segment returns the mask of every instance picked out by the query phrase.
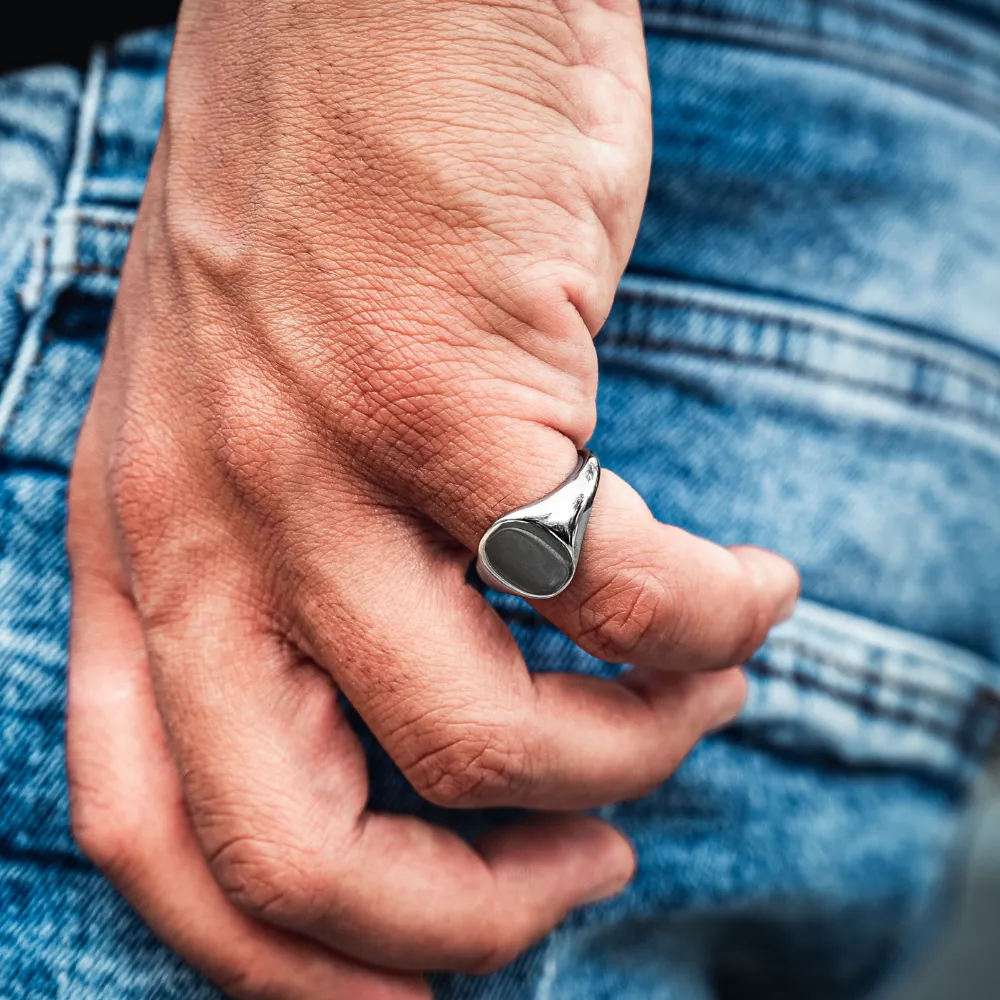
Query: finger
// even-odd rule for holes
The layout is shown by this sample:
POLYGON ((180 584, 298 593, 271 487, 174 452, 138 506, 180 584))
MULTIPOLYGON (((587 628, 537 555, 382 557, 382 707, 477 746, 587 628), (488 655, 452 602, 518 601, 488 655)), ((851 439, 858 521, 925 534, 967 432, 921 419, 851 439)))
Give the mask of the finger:
POLYGON ((163 941, 232 996, 252 1000, 341 1000, 428 1000, 431 992, 419 978, 375 970, 332 952, 315 943, 251 919, 229 903, 211 875, 186 815, 180 784, 164 740, 146 670, 142 634, 131 603, 101 581, 78 577, 75 581, 67 743, 74 832, 83 851, 99 866, 163 941))
POLYGON ((383 518, 350 553, 325 547, 321 541, 295 556, 310 582, 296 597, 301 633, 314 659, 324 665, 418 792, 432 802, 449 807, 514 806, 552 810, 587 808, 643 794, 670 775, 700 736, 734 718, 742 705, 746 687, 739 670, 698 673, 642 671, 621 683, 567 673, 530 674, 515 640, 501 619, 464 580, 464 564, 415 538, 407 538, 383 518), (391 600, 386 600, 386 569, 391 564, 391 600), (348 585, 338 567, 351 566, 348 585))
POLYGON ((225 896, 245 913, 308 935, 365 961, 402 968, 482 970, 504 964, 555 926, 572 907, 619 890, 631 877, 635 859, 626 840, 606 823, 588 817, 560 816, 534 822, 529 833, 517 827, 495 833, 480 850, 448 831, 413 818, 368 813, 365 761, 357 740, 341 714, 330 678, 314 666, 294 660, 284 643, 261 629, 231 600, 232 588, 207 579, 196 591, 194 610, 146 631, 158 700, 184 780, 185 793, 202 847, 225 896))
MULTIPOLYGON (((799 576, 792 565, 776 554, 751 547, 727 549, 656 520, 638 494, 610 470, 603 471, 576 574, 569 588, 554 599, 532 602, 537 609, 585 650, 609 662, 630 663, 662 669, 705 670, 726 667, 747 660, 773 625, 789 616, 799 593, 799 576)), ((576 447, 569 438, 550 428, 496 416, 490 446, 471 455, 463 438, 439 439, 425 446, 418 463, 394 465, 395 487, 409 494, 424 511, 470 551, 475 551, 484 532, 499 516, 539 499, 560 484, 576 463, 576 447)))
POLYGON ((610 470, 602 476, 578 571, 568 589, 551 600, 529 602, 585 650, 604 660, 654 668, 692 671, 716 669, 747 661, 764 640, 771 628, 790 616, 799 594, 799 577, 793 566, 775 553, 750 546, 725 548, 655 519, 636 491, 610 470))

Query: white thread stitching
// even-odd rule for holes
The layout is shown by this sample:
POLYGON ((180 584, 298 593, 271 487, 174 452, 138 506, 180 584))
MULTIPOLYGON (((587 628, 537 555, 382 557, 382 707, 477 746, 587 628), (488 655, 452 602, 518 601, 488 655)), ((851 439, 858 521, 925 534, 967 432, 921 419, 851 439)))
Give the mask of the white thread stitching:
POLYGON ((78 207, 83 191, 93 143, 93 134, 107 62, 104 50, 99 48, 94 51, 79 108, 74 155, 66 181, 62 203, 56 210, 54 230, 50 253, 51 275, 48 289, 38 292, 39 306, 26 327, 16 358, 0 397, 0 440, 4 436, 25 386, 29 374, 39 356, 44 326, 48 320, 57 297, 71 278, 78 236, 78 207))

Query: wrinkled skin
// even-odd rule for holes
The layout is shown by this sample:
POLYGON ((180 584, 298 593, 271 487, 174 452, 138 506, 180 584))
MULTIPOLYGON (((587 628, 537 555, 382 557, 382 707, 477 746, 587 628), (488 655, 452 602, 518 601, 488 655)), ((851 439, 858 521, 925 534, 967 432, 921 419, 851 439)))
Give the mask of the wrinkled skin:
POLYGON ((610 471, 603 476, 577 577, 565 594, 534 606, 588 652, 637 667, 618 683, 565 674, 531 677, 507 628, 464 577, 481 533, 500 514, 543 495, 563 479, 594 427, 597 368, 592 339, 606 314, 637 229, 648 174, 650 110, 640 19, 633 0, 405 0, 387 7, 364 0, 187 0, 168 81, 165 123, 125 267, 104 362, 73 468, 69 537, 74 587, 68 746, 74 829, 79 842, 166 942, 237 997, 425 997, 420 969, 496 969, 544 934, 573 907, 615 893, 632 877, 634 853, 614 828, 573 811, 642 794, 666 778, 699 736, 737 714, 745 692, 738 665, 791 609, 799 582, 783 559, 752 548, 726 550, 655 521, 639 497, 610 471), (472 845, 417 819, 368 812, 365 758, 336 701, 343 691, 420 794, 449 807, 514 805, 549 811, 472 845))

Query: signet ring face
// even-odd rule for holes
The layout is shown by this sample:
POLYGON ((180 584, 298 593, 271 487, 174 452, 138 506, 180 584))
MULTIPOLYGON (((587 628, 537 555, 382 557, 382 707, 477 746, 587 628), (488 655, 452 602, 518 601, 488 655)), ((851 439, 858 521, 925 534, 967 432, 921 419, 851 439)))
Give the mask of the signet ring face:
POLYGON ((544 599, 555 597, 569 586, 576 572, 586 530, 600 477, 600 463, 592 451, 579 451, 578 463, 570 476, 560 487, 536 502, 505 514, 494 522, 482 537, 478 550, 477 571, 483 582, 497 590, 532 599, 544 599))

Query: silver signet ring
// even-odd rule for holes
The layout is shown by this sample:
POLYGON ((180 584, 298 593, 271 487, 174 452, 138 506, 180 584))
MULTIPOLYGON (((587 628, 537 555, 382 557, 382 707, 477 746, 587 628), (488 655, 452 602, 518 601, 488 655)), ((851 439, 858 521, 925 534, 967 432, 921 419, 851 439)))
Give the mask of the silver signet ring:
POLYGON ((567 588, 575 575, 586 530, 600 477, 600 463, 592 451, 580 451, 578 462, 572 474, 560 487, 538 501, 504 515, 495 521, 482 537, 478 550, 477 571, 483 582, 495 589, 527 598, 542 599, 554 597, 567 588))

